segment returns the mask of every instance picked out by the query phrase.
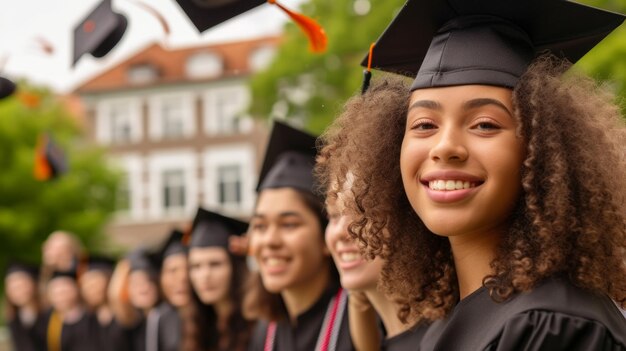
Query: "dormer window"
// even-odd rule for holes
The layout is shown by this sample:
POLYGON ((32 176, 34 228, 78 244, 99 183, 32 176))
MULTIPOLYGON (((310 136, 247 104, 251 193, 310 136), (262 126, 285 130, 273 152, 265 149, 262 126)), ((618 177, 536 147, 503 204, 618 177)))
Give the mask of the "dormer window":
POLYGON ((186 72, 188 77, 193 78, 211 78, 220 76, 223 73, 224 67, 223 59, 217 54, 206 52, 202 52, 189 57, 186 64, 186 72))
POLYGON ((128 81, 132 84, 144 84, 153 82, 158 79, 159 73, 158 69, 154 66, 150 64, 141 64, 132 66, 128 71, 128 81))
POLYGON ((253 71, 259 71, 267 68, 272 61, 275 56, 276 52, 276 47, 266 45, 259 47, 252 51, 249 58, 249 65, 253 71))

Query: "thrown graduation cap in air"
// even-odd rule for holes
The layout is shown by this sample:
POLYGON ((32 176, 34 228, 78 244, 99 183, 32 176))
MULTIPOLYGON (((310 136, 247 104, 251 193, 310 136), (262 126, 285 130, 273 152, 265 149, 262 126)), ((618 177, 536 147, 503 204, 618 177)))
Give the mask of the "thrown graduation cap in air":
POLYGON ((190 248, 211 247, 219 247, 228 249, 229 245, 229 237, 232 235, 240 235, 246 232, 248 227, 248 223, 244 222, 209 211, 199 207, 197 213, 193 221, 190 245, 190 248))
MULTIPOLYGON (((533 58, 546 51, 567 59, 573 64, 624 21, 624 16, 563 0, 408 0, 402 9, 375 44, 371 67, 415 77, 411 90, 422 88, 472 84, 494 85, 513 88, 533 58)), ((367 56, 361 65, 367 65, 367 56)))
POLYGON ((120 40, 125 32, 128 24, 126 17, 121 14, 113 12, 111 2, 111 0, 102 0, 74 29, 74 42, 73 65, 77 63, 81 56, 88 53, 95 57, 100 58, 104 56, 111 51, 120 40))
POLYGON ((10 80, 6 78, 0 76, 0 99, 6 98, 14 93, 16 89, 16 85, 10 80))
POLYGON ((316 22, 312 19, 299 13, 290 10, 283 6, 275 0, 176 0, 185 13, 200 32, 203 32, 223 22, 263 4, 266 2, 277 6, 287 14, 305 33, 309 39, 311 50, 318 53, 325 51, 327 44, 327 38, 323 28, 316 22))
POLYGON ((277 121, 275 121, 270 137, 260 175, 257 191, 266 189, 287 187, 315 193, 315 182, 313 174, 313 170, 317 151, 316 146, 316 137, 277 121))

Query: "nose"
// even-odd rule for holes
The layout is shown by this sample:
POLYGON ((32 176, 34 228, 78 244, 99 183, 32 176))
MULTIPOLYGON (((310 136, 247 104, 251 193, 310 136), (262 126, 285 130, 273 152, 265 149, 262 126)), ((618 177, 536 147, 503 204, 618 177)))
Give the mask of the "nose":
POLYGON ((270 247, 280 247, 282 243, 282 238, 280 234, 280 232, 277 225, 269 225, 266 231, 265 235, 263 235, 263 244, 270 247))
POLYGON ((441 126, 434 145, 430 151, 430 156, 432 160, 440 162, 463 162, 467 160, 468 155, 468 151, 465 145, 465 142, 461 127, 459 127, 452 125, 441 126))

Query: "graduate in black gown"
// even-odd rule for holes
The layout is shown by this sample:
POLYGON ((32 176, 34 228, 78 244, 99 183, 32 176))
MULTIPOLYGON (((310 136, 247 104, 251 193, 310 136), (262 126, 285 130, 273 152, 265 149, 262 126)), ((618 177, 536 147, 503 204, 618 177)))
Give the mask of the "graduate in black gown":
POLYGON ((256 307, 263 310, 264 319, 257 325, 249 350, 297 350, 352 350, 346 307, 347 294, 339 285, 337 273, 323 238, 327 220, 321 199, 313 193, 315 186, 312 173, 316 151, 314 137, 279 122, 275 122, 267 149, 258 187, 258 198, 248 233, 251 253, 258 264, 262 285, 256 307))
POLYGON ((159 281, 163 299, 156 308, 153 315, 148 317, 147 351, 176 351, 181 350, 185 325, 184 318, 189 318, 186 309, 190 308, 190 285, 188 276, 187 253, 187 247, 182 243, 183 233, 178 230, 173 230, 159 251, 160 266, 159 281), (150 327, 157 325, 156 331, 150 327))
MULTIPOLYGON (((146 351, 148 343, 148 319, 156 315, 155 308, 160 300, 160 296, 158 284, 157 256, 142 248, 138 248, 128 253, 126 257, 118 262, 111 279, 109 290, 109 300, 116 319, 130 333, 130 346, 132 351, 146 351)), ((159 323, 152 322, 150 335, 157 335, 155 330, 159 323)), ((156 340, 153 336, 150 340, 156 340)))
POLYGON ((110 351, 123 351, 130 350, 130 336, 128 330, 121 325, 116 319, 108 300, 108 291, 110 279, 116 262, 111 258, 100 256, 90 256, 84 264, 84 269, 79 282, 81 294, 89 315, 91 325, 90 330, 91 334, 90 339, 93 343, 93 350, 110 351))
POLYGON ((43 322, 39 307, 37 283, 38 283, 38 270, 36 266, 31 265, 21 262, 14 261, 9 264, 5 273, 4 283, 6 304, 5 305, 5 319, 9 328, 12 346, 15 351, 36 351, 41 350, 45 347, 44 340, 45 335, 43 322))
POLYGON ((373 111, 336 120, 328 139, 336 169, 350 170, 355 177, 351 188, 355 201, 347 203, 355 224, 350 229, 370 253, 386 252, 382 285, 401 301, 404 316, 433 321, 416 350, 626 350, 626 321, 614 303, 626 305, 626 236, 624 142, 625 125, 611 94, 590 79, 569 70, 570 65, 553 54, 574 62, 625 20, 623 16, 565 1, 521 1, 507 0, 451 1, 409 0, 377 42, 372 55, 372 66, 395 72, 409 72, 415 76, 408 100, 398 103, 404 83, 389 79, 372 87, 365 97, 371 101, 373 111))
POLYGON ((199 350, 232 351, 243 351, 247 349, 253 324, 244 318, 242 308, 244 289, 244 282, 248 275, 248 269, 245 256, 235 255, 229 250, 229 239, 233 236, 238 236, 246 232, 249 224, 214 212, 199 208, 193 222, 188 256, 189 270, 189 276, 193 289, 193 299, 197 315, 197 327, 201 332, 196 339, 200 345, 199 350))
POLYGON ((93 349, 93 341, 90 337, 91 320, 81 300, 80 291, 77 281, 77 274, 75 270, 69 271, 55 271, 47 284, 47 297, 51 308, 48 312, 45 318, 46 322, 46 349, 49 351, 78 351, 93 349))
MULTIPOLYGON (((415 325, 410 322, 403 322, 398 318, 399 305, 387 297, 380 289, 378 283, 384 260, 378 256, 372 259, 363 256, 355 240, 349 236, 348 226, 352 223, 352 218, 345 210, 345 201, 353 201, 350 194, 350 187, 353 180, 349 175, 340 192, 333 197, 327 197, 326 206, 329 222, 326 228, 325 239, 339 272, 342 287, 350 292, 348 309, 352 341, 358 351, 375 350, 387 350, 391 351, 412 350, 418 345, 426 330, 428 325, 424 324, 415 325)), ((321 153, 316 169, 320 182, 327 183, 333 176, 325 166, 324 160, 328 158, 330 150, 324 149, 321 153)), ((364 113, 365 99, 360 99, 360 103, 354 104, 343 113, 364 113)), ((336 183, 325 184, 325 187, 337 187, 336 183)))

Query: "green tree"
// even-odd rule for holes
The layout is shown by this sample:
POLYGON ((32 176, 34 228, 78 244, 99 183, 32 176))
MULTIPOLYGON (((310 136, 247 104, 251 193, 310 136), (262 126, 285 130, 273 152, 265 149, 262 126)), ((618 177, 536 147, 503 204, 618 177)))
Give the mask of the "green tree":
POLYGON ((302 6, 302 12, 315 19, 324 27, 328 37, 328 50, 323 54, 312 54, 308 48, 308 42, 295 23, 286 23, 284 41, 279 48, 275 59, 268 69, 255 76, 251 83, 253 98, 251 113, 256 116, 271 117, 289 117, 303 123, 307 129, 319 133, 330 123, 348 97, 359 91, 362 78, 361 60, 365 57, 371 42, 375 41, 403 4, 403 0, 312 0, 302 6))
MULTIPOLYGON (((593 77, 607 82, 617 95, 622 108, 622 114, 626 118, 626 76, 626 24, 623 24, 585 56, 577 65, 578 66, 593 77)), ((626 15, 626 0, 580 0, 585 4, 621 13, 626 15)))
POLYGON ((7 258, 14 257, 36 262, 40 260, 42 242, 52 231, 61 229, 77 234, 88 249, 97 250, 106 240, 101 229, 114 209, 114 199, 118 176, 114 171, 108 168, 102 151, 86 143, 76 118, 72 117, 61 101, 45 89, 29 87, 21 83, 19 94, 0 101, 0 194, 0 233, 2 240, 0 247, 0 270, 4 267, 7 258), (69 165, 68 172, 50 181, 39 181, 34 178, 35 149, 39 134, 49 132, 65 152, 69 165))
MULTIPOLYGON (((365 56, 371 42, 377 39, 403 4, 404 0, 311 0, 302 6, 302 12, 316 19, 326 29, 329 45, 326 53, 318 55, 309 52, 306 39, 294 23, 288 23, 285 28, 285 37, 273 62, 267 70, 255 76, 251 83, 253 98, 250 110, 253 115, 263 117, 291 118, 312 132, 319 133, 328 125, 339 112, 343 103, 360 89, 362 77, 361 61, 365 56), (370 11, 362 10, 370 5, 370 11)), ((622 100, 626 95, 626 24, 622 26, 590 52, 578 65, 586 72, 598 79, 608 80, 622 100)), ((609 10, 626 13, 626 0, 581 0, 586 4, 609 10)), ((374 77, 383 73, 374 71, 374 77)))

